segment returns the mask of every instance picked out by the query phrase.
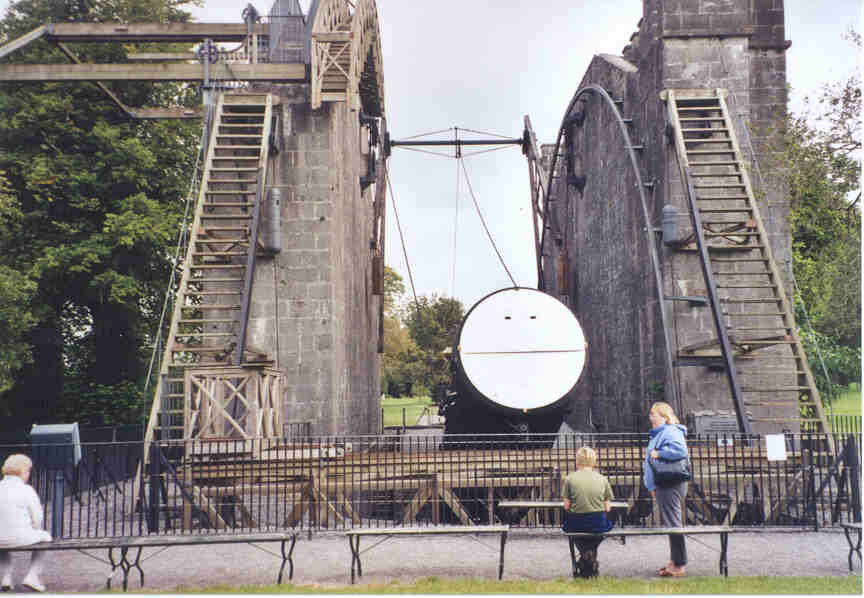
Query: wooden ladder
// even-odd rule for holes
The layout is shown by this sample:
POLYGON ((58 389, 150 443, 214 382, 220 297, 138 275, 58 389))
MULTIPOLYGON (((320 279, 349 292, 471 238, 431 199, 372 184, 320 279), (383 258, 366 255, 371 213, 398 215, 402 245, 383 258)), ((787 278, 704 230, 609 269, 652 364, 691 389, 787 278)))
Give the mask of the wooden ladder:
POLYGON ((257 241, 257 230, 268 156, 273 96, 265 94, 227 93, 219 95, 211 124, 206 159, 181 277, 144 440, 171 440, 184 438, 185 373, 187 369, 211 366, 241 365, 245 343, 245 333, 257 241))
MULTIPOLYGON (((747 408, 785 409, 784 417, 754 416, 749 420, 780 424, 792 424, 790 431, 814 430, 819 433, 830 433, 815 382, 795 326, 794 315, 775 261, 728 111, 724 90, 666 90, 660 95, 667 103, 668 130, 674 137, 682 179, 690 195, 696 245, 700 253, 711 305, 716 314, 717 339, 679 349, 679 356, 718 358, 718 345, 724 354, 729 352, 727 368, 740 423, 747 408), (763 374, 788 373, 795 378, 796 384, 765 383, 763 374), (781 372, 759 368, 759 360, 781 362, 781 372), (789 352, 767 354, 766 348, 779 345, 789 346, 789 352), (738 367, 747 361, 750 368, 738 367)), ((695 248, 685 244, 678 248, 683 250, 695 248)))

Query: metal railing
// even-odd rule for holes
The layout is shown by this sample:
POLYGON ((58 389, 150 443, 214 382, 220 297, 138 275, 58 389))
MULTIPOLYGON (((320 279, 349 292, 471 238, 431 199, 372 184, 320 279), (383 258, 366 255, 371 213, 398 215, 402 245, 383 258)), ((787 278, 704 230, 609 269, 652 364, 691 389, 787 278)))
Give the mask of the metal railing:
MULTIPOLYGON (((518 528, 555 528, 561 525, 561 509, 501 508, 502 500, 558 500, 566 474, 575 469, 575 450, 586 444, 598 451, 599 470, 610 479, 617 500, 628 502, 628 509, 612 512, 618 526, 659 526, 657 508, 641 481, 647 434, 607 434, 472 436, 394 435, 277 439, 178 441, 151 443, 85 443, 81 463, 62 472, 48 471, 37 462, 31 481, 42 499, 50 532, 56 537, 97 537, 173 533, 235 533, 287 529, 326 531, 406 525, 505 523, 518 528), (59 518, 53 498, 60 472, 66 488, 59 518), (142 483, 135 488, 135 473, 146 449, 151 453, 142 483)), ((815 529, 860 519, 860 427, 857 435, 835 436, 834 444, 842 449, 835 460, 826 449, 828 440, 824 434, 786 435, 784 460, 770 460, 764 437, 743 438, 739 435, 704 435, 688 438, 693 472, 685 509, 688 525, 729 523, 734 526, 786 526, 815 529)), ((0 458, 17 451, 32 454, 30 445, 0 445, 0 458)))

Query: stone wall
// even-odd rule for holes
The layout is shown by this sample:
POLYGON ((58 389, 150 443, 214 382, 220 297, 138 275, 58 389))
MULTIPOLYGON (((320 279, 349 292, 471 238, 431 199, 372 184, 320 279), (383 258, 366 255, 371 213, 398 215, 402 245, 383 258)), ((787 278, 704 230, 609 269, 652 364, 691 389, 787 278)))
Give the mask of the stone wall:
POLYGON ((282 416, 285 422, 311 422, 311 433, 332 435, 377 433, 379 426, 378 320, 380 295, 372 294, 372 234, 374 185, 361 189, 360 178, 368 169, 361 145, 365 137, 357 115, 343 103, 324 103, 319 110, 311 110, 306 85, 273 87, 281 99, 283 150, 272 159, 268 187, 281 189, 282 251, 272 257, 258 257, 249 323, 248 343, 275 356, 276 367, 286 375, 282 416))
MULTIPOLYGON (((785 114, 786 98, 782 0, 643 0, 643 18, 620 56, 596 55, 577 89, 595 85, 609 91, 619 105, 634 146, 640 146, 636 169, 642 175, 651 225, 643 217, 638 184, 612 111, 596 93, 583 94, 572 106, 559 162, 546 248, 544 279, 548 291, 567 298, 585 328, 589 344, 588 368, 578 388, 577 400, 590 402, 593 426, 604 431, 645 430, 647 409, 654 400, 670 400, 683 415, 707 411, 731 411, 733 407, 725 372, 702 367, 674 368, 668 375, 660 309, 665 309, 670 326, 672 357, 677 357, 678 347, 716 337, 709 308, 678 301, 659 303, 645 230, 660 226, 664 204, 678 207, 682 236, 692 231, 674 146, 665 135, 665 105, 658 94, 665 88, 725 88, 738 139, 749 166, 774 254, 783 273, 788 272, 790 251, 787 194, 781 180, 762 185, 762 165, 752 159, 765 153, 770 132, 785 114)), ((657 237, 665 295, 676 296, 707 295, 697 255, 665 247, 657 237)), ((569 421, 574 428, 585 422, 569 421)))

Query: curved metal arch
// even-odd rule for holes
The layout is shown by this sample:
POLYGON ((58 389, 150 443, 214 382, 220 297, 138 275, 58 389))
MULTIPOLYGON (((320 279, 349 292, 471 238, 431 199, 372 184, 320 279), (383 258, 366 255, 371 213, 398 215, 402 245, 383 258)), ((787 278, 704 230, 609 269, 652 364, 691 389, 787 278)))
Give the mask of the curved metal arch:
MULTIPOLYGON (((625 143, 625 148, 628 153, 640 198, 644 221, 644 229, 655 280, 655 284, 664 337, 667 377, 672 382, 670 392, 672 401, 679 413, 681 409, 671 351, 672 344, 667 316, 661 269, 654 236, 654 228, 637 157, 627 126, 614 101, 605 89, 595 84, 591 84, 577 90, 570 102, 560 125, 550 168, 547 187, 544 199, 543 214, 543 221, 547 222, 549 199, 551 195, 554 173, 563 135, 571 119, 571 112, 582 96, 589 93, 598 95, 612 111, 625 143)), ((540 242, 540 251, 538 255, 539 281, 543 285, 542 252, 545 244, 547 227, 544 227, 540 242)))

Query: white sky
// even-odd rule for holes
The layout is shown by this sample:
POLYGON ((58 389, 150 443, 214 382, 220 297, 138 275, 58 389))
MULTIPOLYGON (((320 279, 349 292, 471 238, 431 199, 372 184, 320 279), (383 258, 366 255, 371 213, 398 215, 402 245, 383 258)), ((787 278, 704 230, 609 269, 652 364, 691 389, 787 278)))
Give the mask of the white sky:
MULTIPOLYGON (((382 43, 387 117, 392 137, 398 139, 456 126, 519 138, 524 115, 529 115, 541 143, 554 142, 564 112, 594 54, 621 54, 642 15, 642 0, 537 0, 530 2, 515 0, 377 0, 382 43)), ((467 309, 483 296, 511 284, 484 233, 462 179, 459 188, 457 219, 457 161, 395 148, 390 161, 391 179, 418 294, 456 295, 467 309)), ((816 92, 823 83, 842 80, 858 68, 855 48, 840 36, 852 26, 861 34, 862 3, 858 0, 786 0, 786 38, 793 41, 787 55, 788 81, 792 89, 790 109, 799 109, 801 96, 816 92)), ((520 286, 536 286, 536 279, 526 162, 517 146, 464 159, 477 201, 508 268, 520 286)), ((241 22, 241 13, 249 0, 205 0, 204 7, 193 11, 198 21, 241 22)), ((388 199, 387 262, 408 280, 392 209, 392 199, 388 199)), ((263 15, 268 13, 273 0, 251 0, 263 15)), ((9 0, 0 0, 0 8, 4 13, 9 0)), ((305 11, 310 0, 300 0, 305 11)))

